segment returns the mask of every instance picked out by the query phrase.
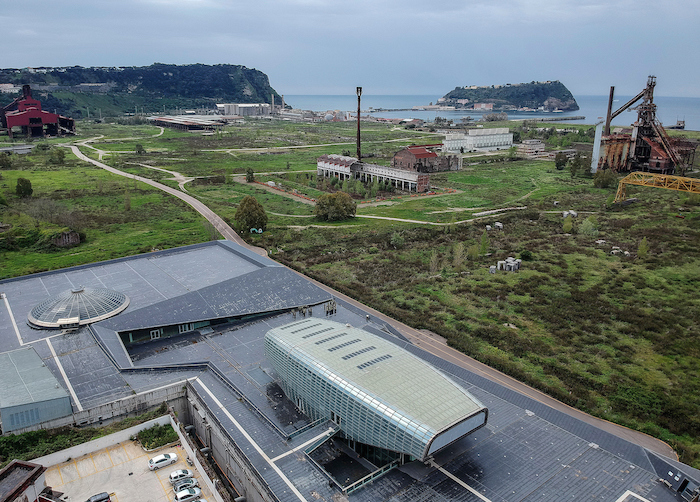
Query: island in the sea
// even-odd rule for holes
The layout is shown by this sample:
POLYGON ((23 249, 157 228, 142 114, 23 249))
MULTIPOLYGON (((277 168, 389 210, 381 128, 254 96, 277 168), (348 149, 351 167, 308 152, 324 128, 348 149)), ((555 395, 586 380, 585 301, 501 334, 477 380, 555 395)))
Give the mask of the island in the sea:
POLYGON ((457 109, 480 111, 487 112, 493 110, 505 111, 510 110, 525 111, 542 111, 553 112, 574 111, 580 109, 573 95, 564 84, 556 80, 550 81, 510 84, 483 86, 474 85, 455 88, 438 101, 438 106, 448 106, 457 109))

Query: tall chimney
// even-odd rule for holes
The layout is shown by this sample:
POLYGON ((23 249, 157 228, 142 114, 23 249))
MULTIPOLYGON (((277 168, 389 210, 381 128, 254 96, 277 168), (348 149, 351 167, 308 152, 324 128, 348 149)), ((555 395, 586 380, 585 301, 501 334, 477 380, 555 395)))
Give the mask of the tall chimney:
POLYGON ((605 136, 610 135, 610 130, 612 110, 614 97, 614 91, 615 87, 611 86, 610 90, 608 106, 604 132, 605 136))
POLYGON ((357 155, 358 161, 361 161, 361 147, 360 126, 360 115, 361 111, 360 104, 361 101, 362 87, 357 86, 356 91, 358 100, 357 117, 357 155))

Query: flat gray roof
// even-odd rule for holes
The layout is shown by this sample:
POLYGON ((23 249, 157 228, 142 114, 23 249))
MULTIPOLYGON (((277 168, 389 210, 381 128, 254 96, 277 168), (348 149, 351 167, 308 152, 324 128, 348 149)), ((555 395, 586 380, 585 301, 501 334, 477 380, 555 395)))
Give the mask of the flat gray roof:
POLYGON ((68 394, 53 375, 33 347, 29 346, 13 351, 0 353, 0 399, 0 408, 22 405, 62 398, 66 398, 68 394))

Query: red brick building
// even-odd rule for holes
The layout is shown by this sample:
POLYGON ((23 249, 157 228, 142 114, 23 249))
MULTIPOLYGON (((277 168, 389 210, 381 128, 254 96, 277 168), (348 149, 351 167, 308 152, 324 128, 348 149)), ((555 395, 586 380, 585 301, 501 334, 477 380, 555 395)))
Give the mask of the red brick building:
POLYGON ((398 169, 409 170, 424 173, 459 170, 459 157, 452 155, 439 155, 431 149, 443 146, 440 144, 432 144, 430 145, 422 145, 410 146, 401 150, 394 155, 391 162, 391 167, 398 169))

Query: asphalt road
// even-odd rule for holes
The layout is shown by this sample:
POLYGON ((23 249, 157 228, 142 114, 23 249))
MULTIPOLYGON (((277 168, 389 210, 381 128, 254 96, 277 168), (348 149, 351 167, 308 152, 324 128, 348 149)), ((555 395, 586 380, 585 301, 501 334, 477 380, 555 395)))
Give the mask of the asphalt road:
MULTIPOLYGON (((525 395, 551 407, 631 442, 670 458, 679 459, 674 450, 665 442, 640 432, 597 418, 567 405, 448 346, 442 338, 437 335, 417 330, 383 314, 333 289, 298 272, 293 271, 336 297, 360 308, 381 321, 394 327, 418 347, 457 365, 525 395)), ((180 191, 149 179, 121 171, 89 158, 80 152, 77 146, 70 146, 74 154, 81 159, 115 174, 140 181, 162 190, 190 204, 194 209, 211 222, 224 238, 234 242, 262 256, 267 256, 267 252, 263 249, 248 244, 222 219, 197 199, 180 191)))

